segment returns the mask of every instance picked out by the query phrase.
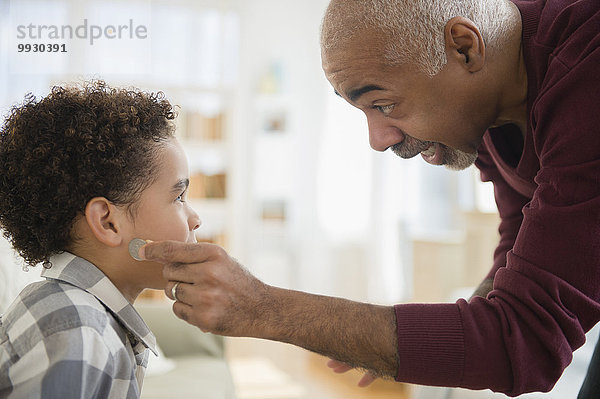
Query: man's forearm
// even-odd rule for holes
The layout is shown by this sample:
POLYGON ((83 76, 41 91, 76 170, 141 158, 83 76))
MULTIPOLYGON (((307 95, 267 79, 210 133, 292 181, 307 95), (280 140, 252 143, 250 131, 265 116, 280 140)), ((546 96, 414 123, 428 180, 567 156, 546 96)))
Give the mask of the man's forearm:
POLYGON ((268 287, 262 306, 263 312, 258 330, 260 337, 294 344, 343 362, 355 367, 366 369, 378 377, 395 377, 397 372, 397 341, 395 312, 392 306, 381 306, 350 301, 345 299, 316 295, 272 287, 268 287))
POLYGON ((220 247, 209 244, 191 244, 167 241, 145 244, 141 258, 164 262, 163 276, 169 281, 164 291, 170 299, 176 299, 172 309, 178 317, 206 331, 221 335, 253 337, 287 342, 333 358, 352 366, 366 369, 376 376, 395 377, 398 370, 395 308, 355 302, 343 299, 316 295, 269 286, 257 279, 220 247))

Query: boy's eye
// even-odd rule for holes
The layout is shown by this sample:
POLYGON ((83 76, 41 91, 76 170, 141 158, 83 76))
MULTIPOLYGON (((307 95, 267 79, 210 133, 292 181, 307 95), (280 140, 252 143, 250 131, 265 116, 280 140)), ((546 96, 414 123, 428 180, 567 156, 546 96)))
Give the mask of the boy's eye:
POLYGON ((176 197, 176 201, 185 202, 185 192, 182 193, 176 197))
POLYGON ((376 105, 372 107, 377 110, 383 114, 386 115, 390 115, 394 108, 394 104, 392 104, 383 106, 376 105))

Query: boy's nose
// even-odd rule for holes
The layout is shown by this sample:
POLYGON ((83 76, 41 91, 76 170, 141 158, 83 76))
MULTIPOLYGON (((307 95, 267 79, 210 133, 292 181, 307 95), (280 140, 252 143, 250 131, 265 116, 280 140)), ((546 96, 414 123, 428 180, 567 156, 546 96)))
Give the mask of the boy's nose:
POLYGON ((190 212, 191 212, 189 219, 189 224, 190 228, 192 231, 197 229, 201 226, 202 222, 198 215, 194 210, 190 208, 190 212))

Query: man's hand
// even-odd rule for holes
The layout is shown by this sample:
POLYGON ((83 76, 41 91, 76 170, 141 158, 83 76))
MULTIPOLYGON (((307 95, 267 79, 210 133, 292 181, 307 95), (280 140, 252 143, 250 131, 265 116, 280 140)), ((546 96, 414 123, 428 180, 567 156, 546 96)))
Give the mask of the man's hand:
MULTIPOLYGON (((333 372, 338 373, 345 373, 355 368, 343 362, 340 362, 334 359, 330 359, 327 364, 328 367, 332 369, 333 372)), ((369 372, 366 372, 363 376, 358 383, 358 387, 367 387, 378 378, 369 372)))
POLYGON ((148 243, 140 254, 146 259, 164 263, 163 275, 169 282, 165 289, 166 295, 173 300, 172 289, 175 283, 179 282, 176 293, 177 299, 173 306, 174 313, 180 318, 198 327, 203 331, 230 336, 250 336, 261 335, 259 331, 254 331, 256 327, 255 322, 260 319, 260 311, 267 286, 254 277, 234 259, 229 256, 220 246, 204 243, 185 243, 170 241, 148 243))
POLYGON ((222 335, 254 337, 290 343, 338 360, 353 367, 368 370, 371 376, 394 378, 397 372, 397 343, 395 311, 392 306, 380 306, 279 288, 264 284, 253 276, 221 248, 211 244, 165 241, 148 243, 140 249, 140 257, 165 264, 163 274, 169 282, 164 292, 173 300, 172 290, 177 281, 176 294, 177 300, 173 306, 174 314, 205 331, 222 335))

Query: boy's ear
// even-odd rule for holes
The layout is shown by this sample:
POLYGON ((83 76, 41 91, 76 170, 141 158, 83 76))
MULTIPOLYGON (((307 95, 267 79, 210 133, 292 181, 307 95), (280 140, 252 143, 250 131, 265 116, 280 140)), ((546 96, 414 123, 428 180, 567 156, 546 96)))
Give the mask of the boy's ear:
POLYGON ((121 244, 123 240, 122 233, 124 213, 104 197, 95 197, 88 202, 85 209, 85 218, 90 229, 98 241, 110 247, 115 247, 121 244))

